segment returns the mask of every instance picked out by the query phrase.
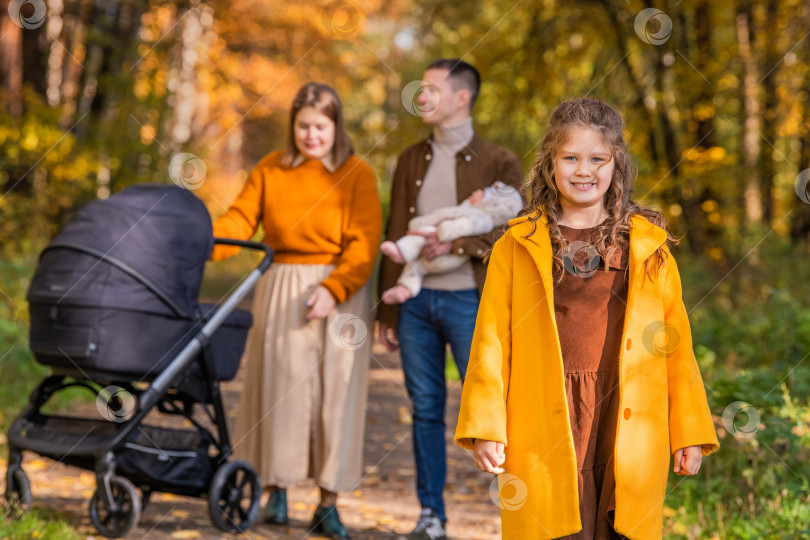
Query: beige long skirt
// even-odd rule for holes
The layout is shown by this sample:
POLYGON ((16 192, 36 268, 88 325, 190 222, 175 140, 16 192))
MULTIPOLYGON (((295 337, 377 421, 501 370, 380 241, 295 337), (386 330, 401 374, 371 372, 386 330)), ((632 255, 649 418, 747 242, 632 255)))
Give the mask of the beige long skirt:
POLYGON ((246 372, 233 441, 235 458, 249 460, 257 469, 263 486, 289 487, 312 477, 319 487, 336 492, 347 492, 356 487, 361 478, 368 376, 373 324, 370 283, 342 304, 337 305, 326 319, 306 320, 305 298, 333 271, 334 265, 276 264, 262 277, 256 288, 252 311, 254 320, 245 352, 246 372))

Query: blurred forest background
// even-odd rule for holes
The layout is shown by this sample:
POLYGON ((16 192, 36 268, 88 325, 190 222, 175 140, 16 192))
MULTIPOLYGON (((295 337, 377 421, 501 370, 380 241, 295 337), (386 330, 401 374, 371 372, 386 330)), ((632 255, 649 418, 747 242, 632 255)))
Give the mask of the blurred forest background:
POLYGON ((357 152, 375 168, 384 205, 397 153, 427 134, 406 88, 436 57, 460 57, 478 67, 485 81, 474 111, 476 129, 487 138, 515 151, 529 169, 551 107, 571 96, 589 94, 607 100, 624 112, 631 148, 640 166, 636 197, 663 210, 675 232, 685 236, 677 252, 699 360, 721 440, 721 451, 707 460, 697 480, 670 479, 664 531, 671 538, 810 538, 810 264, 810 193, 810 3, 797 0, 674 1, 498 0, 475 2, 392 0, 273 1, 229 0, 0 0, 0 371, 3 381, 0 427, 4 429, 43 370, 34 365, 27 350, 25 291, 39 251, 79 205, 137 182, 175 182, 195 190, 216 216, 233 200, 252 166, 267 152, 286 145, 289 106, 297 89, 310 79, 334 85, 343 100, 357 152), (181 175, 169 173, 174 158, 186 164, 181 175))

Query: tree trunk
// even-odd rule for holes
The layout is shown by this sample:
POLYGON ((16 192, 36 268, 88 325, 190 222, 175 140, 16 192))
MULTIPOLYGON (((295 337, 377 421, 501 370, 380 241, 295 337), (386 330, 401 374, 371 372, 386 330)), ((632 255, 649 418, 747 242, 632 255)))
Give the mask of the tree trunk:
MULTIPOLYGON (((690 96, 678 95, 668 82, 673 79, 671 73, 676 61, 682 61, 681 57, 676 57, 671 40, 655 47, 655 87, 662 103, 658 110, 658 120, 662 131, 668 177, 668 183, 671 187, 670 191, 682 209, 682 217, 689 251, 694 254, 703 252, 706 245, 697 179, 682 175, 680 167, 684 145, 678 142, 678 135, 666 103, 677 103, 687 110, 694 107, 694 98, 690 96)), ((683 30, 679 33, 683 42, 678 44, 677 51, 684 50, 688 59, 689 47, 686 37, 688 33, 686 27, 687 21, 682 15, 679 23, 683 30)), ((695 84, 706 84, 700 78, 695 84)))
POLYGON ((23 66, 22 49, 22 28, 16 24, 7 14, 10 0, 0 0, 0 42, 0 84, 9 96, 9 112, 12 117, 17 118, 21 117, 23 107, 22 96, 23 66))
MULTIPOLYGON (((706 149, 717 146, 718 140, 715 122, 716 118, 714 102, 716 88, 712 80, 712 63, 715 56, 712 31, 714 27, 711 6, 708 0, 697 0, 695 4, 695 53, 690 55, 699 74, 700 81, 696 80, 697 89, 696 104, 702 113, 694 118, 697 127, 694 138, 695 144, 706 149)), ((722 222, 712 218, 725 213, 728 206, 721 190, 716 189, 717 183, 704 175, 701 179, 698 197, 699 210, 702 218, 704 238, 708 247, 719 248, 725 252, 728 244, 723 237, 724 230, 722 222), (718 204, 716 210, 710 210, 703 206, 706 202, 718 204)))
POLYGON ((760 155, 759 174, 761 185, 763 220, 767 226, 771 226, 774 213, 773 191, 775 171, 774 148, 777 142, 776 132, 778 99, 776 92, 776 76, 778 72, 777 66, 780 56, 775 43, 777 38, 775 34, 778 4, 777 0, 769 0, 767 6, 767 17, 762 32, 765 44, 764 64, 762 68, 765 74, 761 82, 761 90, 763 95, 764 105, 763 109, 761 135, 765 142, 764 152, 760 155))
MULTIPOLYGON (((795 195, 790 231, 790 235, 793 239, 798 240, 810 241, 810 183, 803 183, 796 187, 800 190, 803 189, 804 200, 798 192, 795 195)), ((800 161, 799 166, 800 170, 810 170, 810 143, 806 134, 801 139, 800 161)), ((806 180, 810 174, 804 173, 801 179, 806 180)))
POLYGON ((64 25, 63 13, 64 9, 63 0, 48 0, 48 18, 46 30, 49 51, 47 60, 46 83, 46 94, 49 105, 54 106, 61 104, 62 98, 63 66, 67 55, 65 46, 62 42, 62 32, 64 25))
POLYGON ((760 152, 759 126, 760 128, 759 101, 757 93, 757 68, 752 46, 753 37, 752 24, 752 9, 751 0, 742 0, 737 13, 737 35, 739 52, 742 68, 742 87, 744 118, 742 128, 742 160, 745 188, 743 198, 745 213, 745 220, 748 225, 752 225, 761 221, 763 214, 758 165, 760 152))
POLYGON ((603 4, 618 30, 614 33, 619 51, 624 59, 622 63, 626 69, 628 77, 632 83, 635 90, 635 101, 639 111, 644 111, 646 116, 648 129, 647 136, 651 158, 654 163, 660 163, 661 157, 659 150, 660 141, 655 130, 657 109, 661 106, 655 98, 653 90, 649 85, 645 83, 642 76, 634 70, 628 59, 630 47, 627 32, 621 31, 626 25, 621 22, 623 18, 632 20, 628 17, 623 17, 621 10, 610 1, 603 4))
POLYGON ((62 33, 66 54, 64 61, 61 67, 62 75, 59 93, 62 104, 62 114, 60 118, 60 126, 65 130, 75 122, 75 116, 78 105, 78 99, 82 76, 86 59, 85 37, 87 33, 87 28, 84 22, 84 18, 81 13, 67 11, 63 17, 63 29, 62 33))
MULTIPOLYGON (((796 192, 793 206, 794 210, 791 217, 790 235, 795 240, 801 240, 810 243, 810 192, 808 192, 810 185, 804 184, 796 186, 799 190, 804 189, 804 199, 796 192)), ((800 131, 800 146, 799 171, 810 170, 810 124, 810 106, 803 102, 803 122, 800 131)), ((810 5, 805 4, 803 10, 804 27, 807 28, 810 23, 810 5)), ((810 41, 806 40, 804 48, 804 62, 810 65, 810 41)), ((810 71, 806 71, 804 88, 810 88, 810 71)))
POLYGON ((22 59, 23 81, 25 85, 33 89, 36 93, 45 98, 47 89, 46 78, 46 58, 48 51, 47 41, 45 33, 46 24, 42 24, 36 28, 25 29, 22 33, 22 59))

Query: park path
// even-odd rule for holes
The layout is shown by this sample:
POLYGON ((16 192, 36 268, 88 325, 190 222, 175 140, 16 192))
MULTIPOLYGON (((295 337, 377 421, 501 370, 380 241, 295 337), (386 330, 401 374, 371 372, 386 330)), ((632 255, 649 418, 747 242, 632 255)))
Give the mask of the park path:
MULTIPOLYGON (((377 342, 372 354, 364 457, 365 475, 357 488, 340 500, 341 517, 355 540, 378 539, 393 539, 412 528, 420 509, 415 494, 415 472, 413 463, 410 418, 407 396, 397 354, 387 354, 377 342)), ((126 538, 163 540, 189 538, 205 540, 242 538, 247 539, 291 539, 318 538, 307 534, 309 521, 317 504, 318 489, 311 485, 294 488, 289 491, 291 525, 284 527, 257 524, 244 534, 236 536, 225 534, 214 528, 209 519, 205 500, 155 493, 137 526, 126 538)), ((477 470, 470 454, 452 444, 451 436, 457 417, 461 390, 460 384, 450 382, 448 386, 448 473, 446 498, 448 517, 448 537, 456 539, 494 540, 500 537, 499 511, 488 494, 493 477, 477 470)), ((98 538, 88 516, 88 502, 95 488, 95 481, 92 473, 43 459, 26 452, 24 467, 31 481, 35 507, 56 511, 75 526, 86 540, 98 538)), ((226 407, 232 416, 237 406, 242 374, 242 369, 236 379, 224 385, 226 407)), ((5 471, 5 460, 0 460, 0 470, 5 471)))

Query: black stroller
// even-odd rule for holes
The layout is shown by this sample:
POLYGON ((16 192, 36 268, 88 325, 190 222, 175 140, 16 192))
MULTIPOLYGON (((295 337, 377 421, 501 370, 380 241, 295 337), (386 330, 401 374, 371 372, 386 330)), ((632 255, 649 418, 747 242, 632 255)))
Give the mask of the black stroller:
POLYGON ((8 431, 9 454, 6 490, 7 500, 25 509, 31 505, 31 485, 21 466, 23 450, 96 472, 97 488, 90 502, 90 518, 100 533, 110 537, 124 536, 137 522, 153 491, 208 498, 211 521, 221 530, 241 532, 248 528, 258 513, 261 490, 258 475, 248 462, 227 461, 231 448, 219 384, 235 377, 252 319, 250 313, 235 309, 272 263, 272 251, 266 244, 213 238, 211 220, 203 203, 186 189, 161 184, 132 186, 107 199, 86 204, 44 250, 28 292, 31 319, 30 346, 38 362, 52 367, 52 373, 40 383, 8 431), (215 242, 264 251, 261 262, 220 307, 197 304, 205 264, 215 242), (97 396, 98 418, 50 414, 42 409, 55 394, 72 387, 85 387, 97 396), (173 428, 146 424, 143 419, 155 409, 193 427, 173 428), (197 404, 206 413, 202 422, 193 415, 197 404))

